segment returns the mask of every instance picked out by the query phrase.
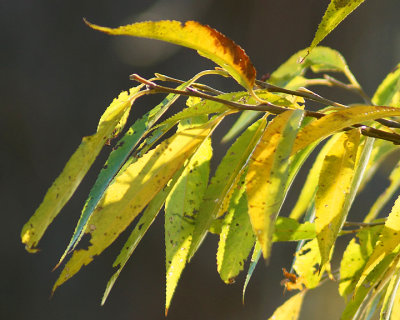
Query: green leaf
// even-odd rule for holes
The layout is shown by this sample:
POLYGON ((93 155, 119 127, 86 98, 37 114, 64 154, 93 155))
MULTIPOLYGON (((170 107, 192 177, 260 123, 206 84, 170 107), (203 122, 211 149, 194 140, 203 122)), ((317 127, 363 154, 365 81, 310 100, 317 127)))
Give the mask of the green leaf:
POLYGON ((182 170, 179 170, 163 190, 160 191, 149 203, 123 247, 120 253, 114 262, 112 266, 118 269, 112 276, 108 282, 101 303, 103 306, 106 300, 122 270, 133 253, 139 243, 153 222, 160 211, 167 197, 178 178, 182 174, 182 170))
POLYGON ((247 129, 235 142, 229 149, 220 163, 206 191, 203 202, 200 208, 196 221, 196 225, 191 246, 189 253, 189 260, 192 258, 202 242, 213 220, 223 214, 229 205, 230 198, 247 162, 267 123, 266 117, 263 117, 247 129))
POLYGON ((356 292, 360 287, 361 285, 367 277, 373 270, 384 258, 393 254, 399 251, 400 235, 400 196, 396 201, 386 221, 376 246, 369 259, 361 275, 356 287, 356 292))
POLYGON ((262 254, 260 243, 257 241, 256 240, 254 247, 248 272, 247 273, 245 281, 242 292, 242 301, 244 305, 245 296, 245 293, 249 282, 251 278, 257 264, 261 256, 261 252, 262 254))
POLYGON ((331 0, 331 1, 323 17, 321 22, 318 27, 317 31, 313 40, 309 48, 310 53, 316 47, 321 40, 322 40, 334 29, 354 10, 362 3, 365 1, 363 0, 331 0))
MULTIPOLYGON (((58 265, 62 263, 67 254, 76 246, 83 234, 83 232, 92 213, 110 183, 125 162, 132 151, 138 144, 143 137, 148 133, 150 129, 179 97, 177 94, 169 94, 163 101, 143 116, 132 125, 110 154, 105 164, 99 174, 90 192, 83 209, 79 220, 69 244, 61 258, 58 265)), ((182 90, 191 84, 198 76, 179 86, 177 89, 182 90)))
POLYGON ((380 320, 389 320, 391 317, 392 312, 397 292, 399 287, 400 281, 399 269, 398 266, 396 272, 395 270, 395 275, 390 281, 383 300, 380 315, 380 320))
POLYGON ((321 255, 321 264, 322 266, 329 261, 331 251, 341 228, 347 216, 351 203, 350 197, 351 195, 351 188, 355 172, 357 152, 360 141, 360 133, 358 129, 355 129, 342 134, 331 147, 327 153, 321 168, 315 202, 316 216, 315 220, 317 237, 321 255))
POLYGON ((398 64, 387 76, 379 86, 372 99, 373 103, 377 105, 392 105, 392 101, 396 94, 398 94, 400 90, 400 64, 398 64))
POLYGON ((286 183, 289 173, 289 159, 294 141, 301 124, 303 117, 303 110, 296 110, 294 111, 287 111, 274 118, 268 126, 256 147, 251 158, 246 178, 246 189, 248 196, 249 215, 253 229, 261 246, 264 258, 265 259, 269 258, 275 221, 286 194, 286 183))
MULTIPOLYGON (((299 62, 307 53, 307 49, 299 51, 293 55, 275 71, 271 75, 268 81, 270 83, 280 87, 287 87, 291 81, 305 74, 305 73, 310 67, 313 72, 325 72, 329 71, 340 72, 345 72, 348 68, 346 61, 339 52, 330 48, 319 46, 314 49, 304 60, 301 64, 299 62)), ((300 85, 292 83, 289 89, 297 89, 300 85)))
POLYGON ((192 157, 183 172, 167 199, 165 207, 165 235, 166 257, 166 299, 165 314, 167 314, 170 306, 171 301, 182 272, 185 266, 194 228, 194 224, 195 216, 198 211, 208 183, 210 161, 212 154, 211 139, 207 139, 192 157))
POLYGON ((317 239, 313 239, 305 244, 300 250, 296 252, 295 261, 293 267, 294 269, 301 279, 303 284, 309 289, 314 288, 318 285, 322 276, 325 267, 320 268, 320 264, 321 258, 317 239))
POLYGON ((288 241, 295 241, 312 239, 316 237, 315 224, 308 222, 302 224, 295 220, 290 218, 282 217, 278 217, 275 224, 275 230, 273 236, 273 242, 288 241))
POLYGON ((302 291, 293 296, 289 299, 281 306, 275 310, 274 314, 268 319, 270 320, 297 320, 299 317, 303 300, 305 295, 306 291, 302 291))
POLYGON ((61 173, 48 190, 43 201, 32 217, 24 226, 21 233, 22 242, 26 245, 26 249, 31 252, 36 252, 35 248, 43 235, 46 229, 71 197, 84 177, 104 145, 106 141, 114 136, 114 130, 124 116, 130 108, 134 100, 140 95, 139 91, 141 86, 130 89, 129 92, 123 92, 111 103, 102 116, 99 122, 96 134, 83 138, 81 144, 69 160, 61 173))
POLYGON ((146 22, 141 22, 116 28, 108 28, 95 25, 85 21, 91 28, 113 35, 126 35, 160 40, 197 50, 199 54, 213 61, 228 72, 236 81, 248 90, 252 90, 256 76, 256 72, 249 58, 241 47, 219 32, 206 25, 202 25, 194 21, 188 21, 184 24, 178 21, 171 21, 165 20, 154 22, 150 21, 146 22))
POLYGON ((325 157, 327 153, 332 147, 336 142, 340 136, 339 134, 332 136, 329 140, 323 147, 319 153, 310 170, 306 180, 295 206, 290 214, 290 218, 298 220, 302 216, 309 206, 310 203, 314 197, 316 191, 318 187, 318 182, 320 173, 323 163, 325 157))
POLYGON ((210 134, 223 117, 209 122, 203 126, 181 131, 162 143, 132 164, 120 175, 115 179, 113 184, 109 186, 90 219, 84 232, 90 235, 90 245, 87 250, 83 249, 74 251, 73 255, 66 265, 59 278, 53 287, 53 291, 60 285, 77 273, 83 265, 87 265, 93 260, 94 256, 98 255, 114 241, 118 236, 133 220, 151 200, 168 182, 184 163, 196 150, 199 146, 210 134))
POLYGON ((221 232, 220 237, 217 254, 217 269, 222 280, 228 284, 233 283, 237 275, 243 270, 244 264, 249 255, 250 251, 254 245, 255 238, 252 229, 247 210, 247 197, 245 192, 244 181, 244 174, 232 197, 224 225, 221 232))

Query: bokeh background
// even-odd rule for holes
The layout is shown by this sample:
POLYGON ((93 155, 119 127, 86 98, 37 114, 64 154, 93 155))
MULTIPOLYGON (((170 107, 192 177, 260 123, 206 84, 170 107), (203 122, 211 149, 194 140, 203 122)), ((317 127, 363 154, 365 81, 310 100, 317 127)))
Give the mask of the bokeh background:
MULTIPOLYGON (((164 275, 163 222, 160 216, 140 245, 118 280, 105 306, 99 305, 106 283, 113 271, 111 264, 128 234, 59 289, 50 300, 50 290, 60 271, 51 272, 69 240, 85 199, 106 154, 102 154, 74 197, 51 226, 40 244, 41 251, 34 255, 28 254, 20 243, 19 234, 23 225, 39 205, 45 193, 83 137, 95 131, 98 119, 110 101, 122 91, 132 86, 127 76, 134 72, 149 78, 155 71, 186 80, 197 72, 214 65, 191 51, 153 41, 120 37, 116 38, 91 30, 83 23, 82 18, 101 25, 114 26, 150 19, 196 20, 212 26, 233 39, 247 51, 260 75, 274 70, 292 54, 308 45, 329 1, 261 0, 141 0, 95 1, 79 0, 0 0, 1 47, 0 52, 0 195, 1 224, 0 231, 0 319, 163 319, 165 279, 164 275)), ((289 268, 294 248, 292 244, 275 244, 270 266, 258 265, 247 291, 246 304, 241 304, 242 275, 234 285, 227 286, 218 278, 215 259, 217 239, 211 236, 185 271, 176 292, 168 319, 267 319, 286 298, 280 285, 282 267, 289 268)), ((342 52, 354 73, 370 96, 381 80, 400 60, 400 2, 392 0, 367 1, 322 43, 342 52)), ((343 304, 332 283, 307 296, 301 319, 338 319, 343 304)), ((387 172, 383 167, 378 173, 375 183, 363 193, 364 197, 357 200, 352 216, 365 213, 376 193, 384 187, 387 172)), ((142 114, 162 97, 145 98, 133 108, 134 116, 142 114)), ((233 83, 224 81, 213 83, 225 90, 237 88, 233 83)), ((295 188, 289 197, 288 209, 296 196, 295 188)), ((217 156, 221 156, 224 146, 216 144, 217 156)))

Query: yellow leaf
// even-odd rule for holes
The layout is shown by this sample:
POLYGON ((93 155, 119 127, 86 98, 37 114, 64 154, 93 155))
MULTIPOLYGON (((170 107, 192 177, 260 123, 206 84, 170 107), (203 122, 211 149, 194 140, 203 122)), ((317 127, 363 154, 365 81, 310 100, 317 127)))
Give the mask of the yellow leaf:
POLYGON ((191 156, 196 149, 212 131, 223 117, 219 117, 214 121, 209 122, 205 125, 181 131, 159 145, 132 164, 120 175, 115 179, 114 183, 109 186, 99 204, 88 222, 85 233, 90 235, 90 245, 87 250, 81 249, 74 252, 54 286, 53 291, 80 270, 82 266, 90 263, 95 255, 98 255, 114 241, 118 236, 124 230, 152 199, 167 183, 177 170, 181 168, 187 158, 191 156))
POLYGON ((98 26, 85 21, 91 28, 113 35, 126 35, 160 40, 197 50, 199 54, 215 62, 224 69, 240 84, 247 89, 252 90, 255 80, 256 72, 249 58, 241 47, 236 44, 230 39, 216 30, 206 25, 193 21, 184 22, 164 20, 155 22, 149 21, 136 23, 116 28, 110 28, 98 26))
POLYGON ((246 178, 246 189, 248 196, 248 206, 251 223, 256 236, 261 245, 263 255, 266 260, 269 257, 275 221, 285 196, 286 181, 288 176, 289 160, 290 153, 303 116, 303 111, 299 110, 287 111, 273 119, 268 126, 255 149, 250 161, 246 178))
POLYGON ((61 173, 47 192, 42 203, 30 219, 23 228, 21 234, 22 242, 25 244, 28 251, 34 252, 37 245, 47 228, 73 194, 83 178, 86 174, 107 140, 114 136, 114 130, 125 116, 129 110, 133 102, 137 97, 140 87, 131 88, 130 92, 122 92, 117 99, 114 100, 104 113, 99 122, 96 134, 83 138, 81 144, 69 160, 61 173))
POLYGON ((375 106, 359 105, 334 112, 312 122, 304 127, 299 133, 294 144, 292 153, 293 155, 313 142, 323 139, 334 133, 352 125, 380 118, 394 116, 400 116, 400 109, 398 108, 381 106, 375 106))
POLYGON ((326 11, 318 28, 314 38, 309 48, 309 52, 332 31, 341 22, 354 10, 365 0, 331 0, 331 1, 326 11))
POLYGON ((365 266, 358 282, 356 286, 355 293, 368 275, 384 258, 391 254, 398 254, 400 250, 399 246, 400 242, 400 197, 398 197, 386 221, 380 236, 374 249, 365 266))
POLYGON ((306 291, 303 291, 298 293, 286 301, 285 303, 275 310, 274 314, 268 319, 270 320, 297 320, 299 317, 304 296, 306 291))
POLYGON ((316 215, 315 222, 317 237, 321 255, 321 266, 325 265, 329 260, 331 250, 349 210, 348 204, 354 173, 355 165, 360 138, 359 130, 355 129, 348 132, 341 134, 340 138, 332 145, 325 157, 320 173, 315 203, 316 215))

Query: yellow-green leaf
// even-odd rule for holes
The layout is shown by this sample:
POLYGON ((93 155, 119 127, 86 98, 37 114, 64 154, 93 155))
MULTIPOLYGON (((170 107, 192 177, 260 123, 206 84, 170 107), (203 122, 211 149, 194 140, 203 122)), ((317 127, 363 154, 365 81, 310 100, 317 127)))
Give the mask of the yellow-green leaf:
POLYGON ((149 21, 136 23, 116 28, 111 28, 103 27, 86 22, 91 28, 113 35, 126 35, 160 40, 197 50, 199 54, 213 61, 227 71, 240 84, 247 89, 252 90, 256 76, 256 72, 249 58, 241 47, 236 44, 230 39, 216 30, 206 25, 193 21, 187 21, 185 24, 178 21, 172 21, 164 20, 155 22, 149 21))
POLYGON ((310 170, 305 183, 302 189, 299 197, 297 201, 295 206, 290 214, 290 218, 298 220, 304 213, 307 209, 315 194, 315 192, 318 186, 318 182, 320 173, 323 163, 325 157, 327 153, 336 142, 340 135, 334 135, 323 147, 319 153, 311 169, 310 170))
POLYGON ((166 201, 165 210, 165 237, 166 259, 166 297, 165 314, 167 314, 170 306, 171 301, 182 272, 185 267, 192 238, 192 234, 194 229, 194 219, 198 210, 208 183, 209 171, 209 164, 212 154, 211 139, 207 139, 199 148, 196 153, 192 156, 179 179, 173 188, 166 201))
POLYGON ((59 278, 53 287, 53 291, 80 270, 82 266, 88 264, 115 240, 118 236, 133 220, 182 166, 187 158, 191 156, 220 121, 221 117, 204 125, 179 132, 150 151, 131 165, 109 186, 90 219, 84 233, 90 235, 90 245, 87 250, 83 249, 74 251, 73 255, 66 265, 59 278))
POLYGON ((37 245, 47 228, 63 207, 71 197, 108 139, 114 137, 114 131, 117 126, 121 126, 121 120, 125 117, 133 102, 136 98, 141 87, 136 87, 127 92, 123 92, 111 103, 102 116, 99 122, 96 134, 83 138, 81 144, 69 160, 61 173, 48 190, 43 201, 32 217, 24 226, 21 234, 22 242, 25 244, 28 251, 34 252, 37 245))
POLYGON ((331 147, 326 155, 321 169, 315 201, 316 216, 315 221, 318 242, 321 255, 321 265, 325 265, 329 260, 331 250, 349 210, 348 199, 350 195, 351 187, 353 181, 357 152, 360 140, 360 135, 359 130, 355 129, 348 132, 341 134, 337 141, 331 147))
POLYGON ((320 264, 321 258, 318 246, 318 242, 317 239, 313 239, 305 244, 300 250, 296 252, 295 262, 294 263, 293 268, 302 280, 302 282, 308 289, 314 288, 318 285, 325 269, 323 265, 320 271, 320 264))
POLYGON ((317 31, 313 40, 309 48, 310 53, 313 48, 329 34, 332 30, 336 28, 338 24, 342 22, 347 16, 361 4, 365 0, 331 0, 331 1, 323 17, 321 22, 318 27, 317 31))
POLYGON ((275 310, 274 314, 268 319, 270 320, 297 320, 299 317, 303 300, 305 295, 306 291, 303 291, 298 293, 286 301, 285 303, 275 310))
POLYGON ((376 246, 364 268, 356 287, 356 291, 357 290, 372 270, 386 257, 393 253, 398 253, 400 248, 399 249, 400 239, 400 196, 396 201, 386 221, 376 246))
POLYGON ((380 314, 380 320, 389 320, 391 317, 396 296, 399 286, 400 283, 399 266, 396 266, 396 270, 395 274, 391 279, 388 285, 382 304, 382 306, 380 314))
POLYGON ((292 149, 293 143, 303 118, 303 110, 296 110, 294 111, 287 111, 280 115, 274 118, 268 126, 256 147, 249 163, 248 171, 246 177, 246 189, 248 196, 248 205, 250 218, 252 226, 257 238, 261 245, 263 255, 266 260, 269 257, 275 221, 278 214, 286 193, 286 181, 288 177, 290 164, 289 159, 292 149))
POLYGON ((374 104, 379 105, 391 105, 395 96, 400 93, 400 64, 398 64, 386 77, 380 85, 374 95, 372 100, 374 104))
POLYGON ((303 128, 299 133, 293 147, 293 154, 304 148, 311 143, 325 138, 334 133, 352 125, 380 118, 394 116, 400 116, 400 109, 391 107, 358 105, 352 107, 340 110, 329 114, 312 122, 303 128))

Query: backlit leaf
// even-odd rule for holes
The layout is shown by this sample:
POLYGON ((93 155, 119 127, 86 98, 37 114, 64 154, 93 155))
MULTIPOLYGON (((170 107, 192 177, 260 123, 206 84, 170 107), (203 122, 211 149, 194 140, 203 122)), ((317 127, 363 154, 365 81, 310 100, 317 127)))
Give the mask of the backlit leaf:
POLYGON ((93 260, 94 256, 98 255, 114 241, 118 236, 133 220, 159 191, 165 186, 175 173, 180 169, 187 158, 191 156, 220 121, 221 117, 204 125, 179 132, 162 143, 132 164, 120 175, 115 179, 113 184, 109 186, 90 219, 84 232, 90 235, 90 245, 87 249, 75 250, 54 286, 53 291, 60 285, 77 273, 83 265, 87 265, 93 260))
POLYGON ((322 40, 334 29, 354 10, 365 0, 331 0, 331 1, 324 15, 313 40, 308 51, 312 52, 313 48, 322 40))
POLYGON ((179 170, 163 190, 158 193, 149 203, 123 247, 120 253, 114 262, 112 266, 118 269, 112 276, 108 282, 102 300, 102 306, 104 304, 119 275, 139 243, 155 219, 165 202, 166 198, 183 170, 179 170))
POLYGON ((174 293, 182 272, 185 266, 194 228, 194 221, 207 186, 209 174, 209 164, 212 154, 211 140, 207 139, 192 157, 186 166, 181 176, 173 188, 167 199, 165 207, 165 236, 166 258, 166 300, 165 313, 167 314, 174 293))
POLYGON ((236 44, 230 39, 214 29, 206 25, 202 25, 194 21, 187 21, 185 24, 178 21, 171 21, 166 20, 154 22, 150 21, 136 23, 116 28, 110 28, 98 26, 85 21, 92 28, 113 35, 126 35, 160 40, 197 50, 199 54, 213 61, 227 71, 240 84, 247 89, 252 90, 256 76, 256 72, 249 58, 241 47, 236 44))
POLYGON ((286 182, 289 172, 289 159, 292 149, 293 143, 303 118, 303 110, 296 110, 294 111, 287 111, 280 115, 274 118, 266 129, 255 149, 251 158, 246 178, 246 189, 248 196, 249 215, 253 229, 261 246, 265 260, 269 257, 275 221, 286 194, 286 182))
POLYGON ((331 147, 326 155, 320 171, 318 186, 315 199, 315 205, 316 213, 315 222, 318 242, 321 255, 321 265, 325 265, 329 260, 331 250, 336 240, 338 234, 347 216, 349 208, 349 201, 350 191, 354 176, 357 152, 360 140, 360 135, 359 130, 355 129, 345 133, 342 133, 335 143, 331 147))
POLYGON ((390 72, 379 86, 372 99, 373 103, 377 105, 391 105, 394 96, 400 92, 400 63, 392 70, 394 71, 390 72))
POLYGON ((400 282, 399 267, 397 266, 394 277, 393 276, 389 283, 382 303, 382 306, 380 314, 380 320, 389 320, 391 317, 391 315, 395 301, 396 296, 399 286, 400 282))
POLYGON ((96 134, 83 138, 81 144, 69 160, 61 173, 48 190, 43 201, 35 213, 24 226, 21 233, 22 242, 26 245, 26 250, 34 252, 37 245, 47 228, 74 193, 99 153, 108 139, 112 138, 114 135, 113 131, 129 109, 136 98, 141 87, 132 88, 129 92, 123 92, 111 103, 102 116, 98 125, 96 134))
POLYGON ((396 201, 386 221, 376 246, 369 259, 356 286, 356 290, 359 288, 368 275, 368 274, 372 272, 376 265, 382 261, 385 257, 390 255, 399 251, 400 235, 400 196, 396 201))
POLYGON ((244 169, 247 162, 267 123, 266 117, 263 117, 247 129, 235 142, 228 150, 224 157, 221 161, 207 189, 197 217, 195 229, 191 246, 189 253, 189 259, 194 255, 204 238, 213 220, 223 214, 227 208, 231 196, 244 169))
POLYGON ((400 116, 400 109, 391 107, 373 106, 360 105, 340 110, 329 114, 321 118, 311 122, 311 123, 303 128, 299 133, 296 139, 293 149, 293 153, 295 153, 313 142, 318 141, 346 127, 359 123, 384 117, 396 116, 400 116))
POLYGON ((258 241, 256 241, 254 247, 248 272, 247 273, 245 281, 242 292, 242 301, 244 305, 245 296, 245 293, 249 282, 251 278, 257 264, 261 256, 262 250, 261 252, 261 247, 258 241))
POLYGON ((217 261, 218 271, 222 280, 226 283, 233 283, 235 278, 243 269, 244 263, 248 257, 251 250, 254 245, 255 238, 252 229, 248 214, 247 203, 247 198, 243 184, 244 182, 244 176, 243 176, 232 197, 224 225, 221 232, 220 237, 217 254, 217 261))
POLYGON ((305 295, 306 291, 303 291, 298 293, 286 301, 285 303, 275 310, 274 314, 268 319, 270 320, 297 320, 299 317, 303 300, 305 295))
POLYGON ((278 217, 275 224, 275 228, 273 236, 273 242, 288 241, 295 241, 312 239, 316 237, 316 232, 314 223, 306 222, 302 224, 293 219, 288 218, 284 217, 278 217))

